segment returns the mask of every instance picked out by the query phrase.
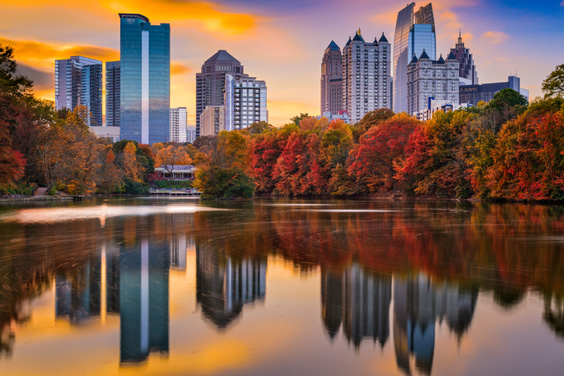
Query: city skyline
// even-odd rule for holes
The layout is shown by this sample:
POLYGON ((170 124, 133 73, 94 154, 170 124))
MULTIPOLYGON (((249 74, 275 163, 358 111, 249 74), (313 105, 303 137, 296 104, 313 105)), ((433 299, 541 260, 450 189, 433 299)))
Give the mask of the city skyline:
MULTIPOLYGON (((366 35, 378 35, 383 31, 388 35, 393 35, 397 13, 406 4, 401 2, 368 2, 361 0, 343 11, 337 9, 338 3, 314 1, 304 4, 292 2, 284 6, 267 1, 257 7, 248 1, 195 3, 168 2, 164 0, 156 3, 122 1, 73 6, 72 10, 60 2, 14 4, 2 1, 3 10, 0 43, 14 46, 16 57, 20 63, 20 72, 29 75, 36 83, 35 91, 42 98, 54 100, 54 84, 53 61, 75 55, 86 56, 106 62, 119 59, 119 26, 114 22, 117 12, 134 12, 144 14, 156 23, 171 23, 171 107, 188 106, 189 124, 195 124, 195 75, 202 61, 219 49, 225 49, 245 63, 246 68, 269 84, 269 121, 277 126, 287 123, 290 117, 304 111, 316 116, 319 110, 319 81, 320 57, 331 39, 343 46, 352 29, 360 27, 366 35), (341 22, 330 30, 315 27, 307 20, 314 16, 323 19, 338 15, 341 22), (43 17, 47 8, 51 17, 43 17), (300 7, 300 13, 291 7, 300 7), (67 17, 71 10, 74 17, 67 17)), ((525 88, 530 90, 532 98, 541 95, 540 84, 553 68, 563 60, 564 52, 552 47, 555 41, 564 36, 558 21, 564 13, 564 5, 559 1, 533 6, 521 1, 512 3, 501 1, 494 5, 482 1, 465 0, 457 2, 433 1, 437 32, 437 51, 447 51, 455 44, 460 28, 467 48, 471 49, 480 74, 480 82, 498 82, 517 72, 525 88), (528 45, 527 54, 522 54, 522 44, 528 45)), ((418 1, 417 8, 428 3, 418 1)))

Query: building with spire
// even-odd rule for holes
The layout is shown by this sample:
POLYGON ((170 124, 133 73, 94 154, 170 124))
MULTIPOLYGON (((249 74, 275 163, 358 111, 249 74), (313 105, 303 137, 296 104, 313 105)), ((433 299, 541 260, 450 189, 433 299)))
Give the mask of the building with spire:
POLYGON ((436 60, 436 36, 433 10, 431 3, 415 11, 415 3, 411 3, 399 12, 396 25, 394 41, 394 77, 393 110, 397 113, 407 111, 407 67, 414 56, 420 56, 424 49, 431 60, 436 60))
POLYGON ((343 80, 343 109, 348 112, 351 124, 359 122, 366 113, 378 109, 391 107, 391 46, 384 34, 379 39, 375 38, 373 42, 366 42, 362 36, 359 28, 353 39, 350 37, 343 50, 343 66, 342 70, 343 80))
POLYGON ((455 106, 459 106, 459 64, 452 51, 448 56, 446 60, 441 56, 438 60, 431 59, 424 49, 419 58, 414 56, 407 68, 408 105, 407 110, 408 114, 419 115, 422 111, 430 110, 431 99, 438 104, 455 106))
POLYGON ((451 52, 459 62, 459 77, 462 85, 479 85, 478 76, 475 64, 474 63, 473 56, 468 48, 466 48, 462 40, 461 31, 459 31, 459 37, 455 48, 451 48, 451 52))
POLYGON ((342 110, 342 97, 343 93, 342 86, 342 71, 343 67, 342 62, 342 57, 340 47, 332 40, 324 53, 321 66, 321 114, 328 112, 335 114, 342 110))
POLYGON ((207 106, 224 106, 224 93, 226 81, 226 75, 229 74, 235 79, 245 76, 244 72, 244 68, 242 64, 225 50, 220 50, 205 61, 201 68, 201 72, 196 74, 196 137, 200 136, 200 116, 207 106))

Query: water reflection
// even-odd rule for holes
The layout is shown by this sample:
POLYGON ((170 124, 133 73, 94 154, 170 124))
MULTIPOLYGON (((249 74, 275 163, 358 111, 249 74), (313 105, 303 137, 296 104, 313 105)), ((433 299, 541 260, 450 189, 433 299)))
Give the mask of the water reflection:
POLYGON ((197 288, 196 292, 197 302, 201 305, 203 316, 220 329, 224 329, 236 319, 241 314, 244 304, 251 304, 257 301, 264 300, 266 292, 266 274, 267 264, 266 259, 252 259, 248 258, 238 259, 226 254, 223 249, 219 249, 208 243, 196 245, 196 273, 197 288))
POLYGON ((445 321, 449 329, 455 333, 458 341, 470 326, 475 310, 478 295, 477 291, 462 291, 457 284, 448 284, 444 282, 440 284, 435 283, 422 273, 418 275, 394 279, 394 344, 397 366, 406 374, 411 375, 410 358, 414 357, 416 369, 425 374, 431 374, 435 347, 435 337, 436 323, 445 321))
MULTIPOLYGON (((502 317, 526 306, 539 308, 522 323, 531 333, 539 331, 538 322, 558 340, 545 346, 564 350, 564 243, 555 240, 564 229, 564 209, 545 206, 464 204, 402 203, 334 203, 335 210, 303 210, 306 205, 236 204, 228 211, 196 210, 178 213, 165 209, 150 209, 151 215, 108 216, 102 223, 99 218, 75 218, 71 208, 64 208, 70 221, 23 221, 18 212, 4 215, 18 220, 0 222, 0 352, 8 358, 18 350, 18 330, 34 316, 33 300, 52 291, 54 316, 88 336, 87 326, 105 322, 107 316, 119 317, 119 364, 144 363, 155 353, 167 360, 175 350, 171 325, 171 273, 194 273, 193 299, 197 323, 206 322, 209 332, 197 331, 198 335, 229 335, 244 326, 251 331, 256 321, 244 323, 247 312, 257 313, 251 317, 275 321, 277 306, 294 303, 280 297, 280 288, 272 290, 272 286, 320 277, 315 284, 316 312, 293 325, 307 327, 312 342, 320 348, 327 345, 345 359, 349 355, 360 361, 363 349, 376 356, 389 356, 396 372, 405 375, 445 373, 439 362, 447 353, 438 345, 442 327, 447 329, 449 346, 458 347, 469 335, 495 329, 475 326, 478 303, 492 318, 502 317), (270 272, 284 264, 293 270, 272 281, 270 272), (350 354, 343 351, 341 345, 354 349, 350 354), (186 250, 196 249, 191 257, 186 250)), ((275 342, 277 328, 273 326, 271 340, 275 342)), ((287 295, 302 293, 288 288, 287 295)), ((124 206, 119 213, 135 210, 124 206)))

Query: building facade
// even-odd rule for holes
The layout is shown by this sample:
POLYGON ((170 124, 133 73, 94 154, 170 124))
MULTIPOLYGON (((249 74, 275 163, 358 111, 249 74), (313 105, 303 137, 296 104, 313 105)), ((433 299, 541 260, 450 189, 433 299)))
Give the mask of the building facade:
POLYGON ((420 56, 424 49, 432 60, 436 59, 436 37, 434 16, 431 3, 415 11, 415 3, 411 3, 401 10, 398 14, 395 31, 394 42, 394 57, 393 62, 394 66, 393 101, 393 108, 394 112, 398 113, 407 111, 407 67, 414 55, 420 56))
POLYGON ((187 111, 186 107, 181 107, 177 108, 170 108, 170 142, 182 143, 186 142, 187 138, 187 111))
POLYGON ((459 64, 454 55, 450 53, 445 61, 442 56, 437 60, 431 60, 424 50, 419 59, 414 57, 408 67, 408 108, 407 112, 413 115, 417 115, 421 112, 428 110, 432 100, 455 106, 459 106, 459 81, 458 76, 459 68, 459 64))
POLYGON ((194 126, 187 126, 187 137, 186 142, 191 143, 192 143, 195 141, 196 137, 196 127, 194 126))
POLYGON ((237 78, 230 74, 226 74, 224 107, 225 111, 224 130, 230 131, 247 128, 253 123, 261 121, 268 122, 267 101, 267 89, 265 81, 260 81, 253 77, 244 76, 237 78))
POLYGON ((73 56, 69 59, 59 60, 55 60, 55 103, 57 111, 65 108, 72 111, 79 105, 87 107, 89 115, 86 121, 88 126, 103 126, 102 101, 102 62, 97 60, 81 56, 73 56))
POLYGON ((120 75, 120 61, 116 61, 112 62, 106 62, 106 126, 112 126, 119 127, 120 125, 120 75))
POLYGON ((201 121, 200 117, 202 113, 207 106, 224 106, 224 94, 226 79, 226 74, 229 74, 236 79, 244 76, 244 68, 242 64, 225 50, 220 50, 202 64, 201 72, 196 74, 196 136, 201 136, 201 121))
POLYGON ((342 110, 342 97, 343 93, 342 86, 342 57, 340 48, 333 40, 326 49, 323 56, 321 68, 321 113, 329 112, 336 113, 342 110))
POLYGON ((357 123, 368 112, 381 108, 391 108, 391 47, 383 33, 379 41, 377 37, 372 43, 365 42, 359 30, 354 38, 350 38, 343 50, 343 108, 349 115, 351 124, 357 123))
POLYGON ((476 106, 480 101, 487 102, 492 100, 495 94, 504 89, 512 89, 518 92, 527 99, 530 97, 528 91, 520 87, 520 78, 515 76, 509 76, 507 82, 489 83, 477 85, 461 85, 459 89, 460 95, 460 100, 462 103, 466 103, 471 106, 476 106))
POLYGON ((461 32, 459 32, 459 37, 457 42, 456 47, 451 49, 451 53, 455 56, 459 63, 459 77, 462 85, 477 85, 479 84, 477 71, 474 63, 473 56, 468 48, 466 48, 462 40, 461 32))
POLYGON ((137 14, 119 14, 121 26, 120 31, 120 51, 121 55, 120 72, 120 136, 122 140, 132 140, 146 144, 169 141, 170 77, 170 24, 152 25, 147 17, 137 14))
POLYGON ((217 135, 220 131, 225 130, 224 122, 225 120, 225 115, 224 106, 207 106, 204 110, 200 116, 200 132, 199 136, 213 136, 217 135))

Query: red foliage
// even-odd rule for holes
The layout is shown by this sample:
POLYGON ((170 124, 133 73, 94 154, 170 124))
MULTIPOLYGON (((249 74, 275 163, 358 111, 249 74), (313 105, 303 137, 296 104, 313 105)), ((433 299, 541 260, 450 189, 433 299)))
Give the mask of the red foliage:
POLYGON ((349 167, 349 173, 353 176, 364 181, 373 193, 381 189, 388 191, 394 188, 397 173, 401 168, 401 164, 405 155, 405 148, 413 132, 417 130, 419 126, 419 122, 413 118, 402 115, 398 115, 385 121, 378 126, 372 128, 360 138, 360 142, 351 152, 351 158, 352 162, 349 167))

